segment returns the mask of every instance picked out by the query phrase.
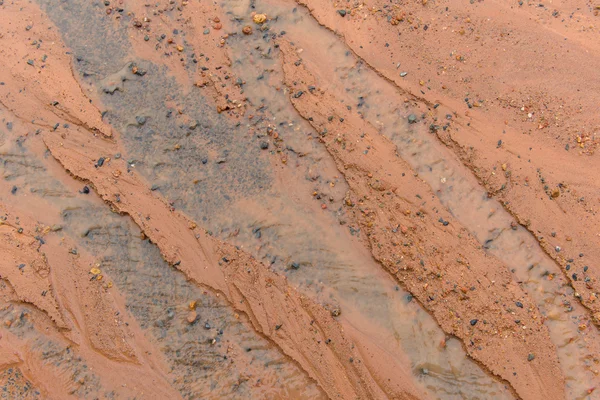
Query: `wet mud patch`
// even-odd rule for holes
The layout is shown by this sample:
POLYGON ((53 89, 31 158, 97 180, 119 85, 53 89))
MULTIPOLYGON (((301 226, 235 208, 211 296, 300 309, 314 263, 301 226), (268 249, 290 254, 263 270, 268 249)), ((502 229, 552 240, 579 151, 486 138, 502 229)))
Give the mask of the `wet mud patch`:
MULTIPOLYGON (((313 32, 319 29, 313 21, 308 20, 301 28, 293 25, 303 20, 293 16, 285 27, 286 39, 296 42, 299 56, 296 62, 306 64, 320 80, 316 91, 325 90, 335 93, 336 99, 350 111, 365 119, 382 134, 390 138, 397 147, 401 157, 409 162, 414 170, 425 179, 442 201, 464 226, 473 233, 485 248, 504 262, 535 300, 544 315, 555 315, 556 310, 562 308, 568 312, 576 310, 577 315, 570 318, 564 313, 560 318, 563 327, 556 327, 556 321, 548 321, 553 341, 558 347, 562 363, 570 365, 564 368, 567 377, 567 389, 570 394, 587 392, 594 384, 596 333, 594 329, 587 331, 592 324, 590 317, 583 308, 570 305, 579 302, 573 298, 574 292, 566 286, 559 269, 544 253, 530 236, 515 224, 512 218, 504 212, 501 205, 490 199, 467 169, 459 167, 455 156, 436 142, 435 133, 455 126, 456 115, 436 113, 437 106, 420 104, 411 97, 403 93, 373 71, 332 34, 323 35, 319 39, 307 38, 304 32, 313 32), (505 247, 501 249, 493 242, 500 234, 513 237, 503 242, 505 247), (517 271, 526 269, 533 272, 526 284, 517 271), (574 341, 571 351, 565 351, 562 344, 574 341), (313 46, 313 40, 318 40, 322 46, 313 46), (428 120, 429 126, 420 123, 423 119, 428 120), (539 289, 545 285, 549 289, 539 289), (329 35, 329 40, 322 39, 329 35), (555 305, 548 307, 549 302, 555 305)), ((282 17, 274 13, 272 23, 276 24, 293 14, 289 13, 282 17)), ((291 99, 295 98, 294 89, 290 89, 291 99)), ((368 155, 370 150, 367 146, 363 154, 368 155)), ((440 223, 444 225, 448 222, 441 218, 440 223)), ((326 128, 321 134, 328 134, 326 128)), ((304 89, 299 87, 296 94, 304 89)))
POLYGON ((166 66, 139 59, 128 51, 130 44, 125 35, 128 21, 122 22, 121 34, 108 41, 97 32, 114 32, 113 21, 98 15, 88 3, 66 8, 47 7, 50 16, 60 28, 68 45, 73 48, 76 69, 87 86, 98 92, 104 106, 103 118, 119 131, 130 167, 138 169, 151 183, 153 190, 168 194, 175 207, 196 210, 203 218, 224 212, 237 197, 255 195, 268 189, 272 181, 268 166, 257 140, 250 144, 248 129, 218 113, 210 99, 205 97, 198 86, 182 87, 166 66), (69 23, 79 17, 84 18, 90 29, 69 23))
POLYGON ((220 116, 196 87, 187 95, 182 94, 185 90, 174 79, 169 77, 166 69, 140 62, 147 67, 148 74, 142 79, 130 82, 122 93, 102 97, 102 101, 110 109, 105 118, 122 133, 121 139, 126 150, 129 164, 140 171, 151 183, 153 189, 167 195, 176 207, 196 211, 195 216, 207 217, 221 214, 242 196, 254 196, 269 189, 272 182, 268 165, 257 142, 248 140, 248 133, 244 133, 224 116, 220 116))
POLYGON ((578 393, 586 393, 598 380, 596 372, 600 360, 594 355, 599 342, 597 329, 592 328, 593 322, 591 316, 580 304, 578 297, 558 266, 546 255, 533 236, 522 227, 507 213, 499 202, 491 198, 471 174, 445 146, 439 144, 434 134, 437 130, 444 131, 454 124, 455 115, 449 114, 433 117, 430 125, 412 123, 411 117, 416 117, 418 122, 427 117, 418 113, 409 101, 403 107, 389 106, 389 99, 394 95, 400 100, 395 88, 388 87, 363 65, 359 63, 347 70, 340 80, 345 83, 346 91, 354 94, 357 104, 363 104, 360 113, 396 145, 399 153, 432 188, 442 203, 477 239, 485 250, 503 262, 536 305, 544 317, 552 340, 557 348, 565 376, 567 393, 578 398, 578 393), (397 129, 399 123, 411 129, 397 129))
MULTIPOLYGON (((360 344, 380 346, 399 361, 409 342, 416 337, 444 337, 441 351, 429 342, 414 348, 410 358, 415 374, 434 392, 456 397, 496 395, 503 389, 468 360, 458 368, 456 360, 465 356, 455 341, 447 340, 406 292, 396 291, 387 274, 372 275, 377 266, 361 246, 368 229, 356 229, 344 209, 348 187, 315 139, 315 131, 286 103, 287 89, 280 90, 282 78, 271 58, 276 53, 269 40, 288 36, 287 28, 270 34, 268 24, 254 27, 256 34, 231 38, 232 66, 241 81, 234 84, 248 92, 248 114, 222 113, 237 106, 225 96, 227 106, 215 105, 204 90, 208 85, 218 93, 233 76, 223 75, 223 81, 214 78, 191 85, 184 84, 204 62, 189 54, 190 42, 165 40, 177 53, 165 53, 171 62, 178 53, 184 69, 171 69, 173 63, 129 52, 129 24, 141 34, 149 22, 114 6, 81 4, 76 11, 66 2, 56 8, 46 2, 46 8, 76 52, 74 56, 75 74, 80 74, 83 90, 104 103, 103 118, 120 131, 117 140, 125 145, 121 154, 120 149, 93 160, 96 168, 111 168, 114 178, 130 176, 137 170, 148 180, 150 189, 167 197, 172 209, 181 209, 213 234, 248 250, 319 301, 348 328, 362 328, 360 344), (408 314, 419 328, 407 334, 406 326, 398 322, 408 314), (64 20, 75 16, 86 22, 87 31, 64 20), (112 40, 105 44, 91 32, 106 31, 112 40), (122 17, 106 17, 113 12, 124 13, 122 17), (111 46, 120 48, 111 57, 111 46), (456 385, 456 381, 472 383, 456 385)), ((198 338, 218 348, 230 330, 241 336, 249 333, 234 329, 230 310, 227 317, 211 310, 228 307, 214 294, 195 292, 192 288, 155 270, 140 271, 139 262, 154 247, 156 257, 161 258, 154 246, 135 234, 133 226, 121 229, 103 214, 85 228, 84 218, 95 213, 75 201, 68 205, 56 203, 63 210, 61 223, 78 231, 64 230, 95 255, 112 248, 97 266, 119 281, 120 268, 124 266, 120 284, 130 289, 128 308, 159 342, 176 335, 178 341, 158 346, 180 369, 173 367, 184 394, 207 393, 205 386, 192 388, 189 376, 216 359, 215 369, 228 371, 218 352, 191 342, 189 333, 200 327, 198 338), (145 280, 161 279, 169 282, 171 292, 150 288, 144 293, 133 290, 135 271, 145 280), (198 299, 194 305, 183 300, 187 295, 198 299), (118 243, 127 242, 127 256, 118 243), (157 297, 150 307, 146 296, 157 297), (216 328, 210 321, 230 329, 216 328)), ((350 93, 347 110, 357 109, 374 126, 382 129, 381 119, 419 121, 418 114, 372 113, 380 106, 376 90, 364 95, 365 89, 347 90, 358 78, 373 83, 364 73, 357 77, 350 66, 328 82, 349 79, 338 88, 350 93)), ((29 177, 36 169, 9 153, 8 169, 28 168, 26 174, 5 176, 26 189, 29 177)), ((235 396, 238 390, 245 394, 252 380, 234 374, 233 389, 215 388, 221 395, 235 396)), ((234 4, 239 16, 222 23, 240 28, 254 4, 234 4)), ((271 362, 265 352, 256 359, 239 357, 237 365, 270 364, 284 365, 276 356, 271 362)), ((52 135, 44 135, 64 166, 68 159, 52 135)), ((204 36, 222 28, 214 16, 204 36)), ((294 24, 303 25, 294 8, 289 12, 294 24)), ((292 91, 292 99, 306 98, 307 92, 292 91)), ((119 193, 115 201, 105 198, 115 209, 119 209, 119 193)), ((277 372, 292 380, 279 367, 271 379, 278 381, 277 372)), ((494 249, 495 231, 493 241, 483 243, 489 251, 494 249)), ((348 52, 335 56, 352 62, 348 52)), ((158 44, 166 38, 146 35, 158 44)), ((200 55, 207 63, 212 50, 200 55)), ((176 10, 165 15, 175 22, 176 10)), ((40 190, 43 196, 50 195, 50 188, 40 190)), ((377 181, 371 187, 387 190, 377 181)), ((319 43, 327 43, 327 35, 321 35, 319 43)), ((68 146, 75 143, 63 134, 68 146)), ((327 78, 328 70, 318 72, 327 78)), ((450 223, 441 218, 442 227, 450 223)), ((287 23, 282 15, 281 28, 287 23)), ((197 223, 189 222, 192 231, 197 223)), ((208 371, 206 381, 213 379, 208 371)))
POLYGON ((94 1, 86 3, 80 2, 61 1, 57 2, 41 0, 37 3, 57 27, 72 52, 74 66, 80 68, 84 77, 100 79, 113 73, 115 65, 122 65, 127 61, 128 53, 127 48, 128 40, 126 35, 127 31, 119 24, 115 24, 107 17, 104 4, 100 1, 94 1), (100 19, 103 23, 95 23, 100 19))
POLYGON ((3 146, 0 152, 0 162, 2 166, 3 177, 7 184, 11 184, 11 194, 15 195, 21 195, 24 190, 26 194, 31 194, 43 197, 54 197, 66 199, 75 197, 73 193, 68 190, 54 179, 48 179, 46 169, 43 164, 32 157, 21 143, 11 148, 3 146))
MULTIPOLYGON (((52 222, 53 230, 74 240, 77 246, 68 249, 74 256, 85 250, 95 256, 95 273, 104 275, 103 284, 105 290, 114 291, 124 298, 125 307, 153 344, 153 351, 162 355, 170 367, 166 373, 173 386, 186 398, 208 397, 233 398, 252 396, 276 398, 321 398, 323 394, 313 381, 288 358, 282 355, 276 346, 254 332, 245 318, 233 312, 225 300, 211 290, 197 287, 164 261, 156 246, 143 238, 137 227, 127 219, 111 212, 101 201, 95 200, 89 187, 74 180, 65 173, 55 178, 51 175, 58 166, 53 158, 41 159, 27 147, 34 144, 33 140, 4 144, 2 151, 3 157, 19 162, 3 162, 4 172, 10 185, 17 185, 19 192, 29 198, 25 204, 36 204, 29 211, 48 223, 52 222)), ((18 132, 24 133, 24 127, 17 123, 18 132)))
POLYGON ((322 394, 316 385, 312 382, 270 343, 253 332, 238 314, 234 313, 225 301, 211 290, 198 288, 164 261, 155 245, 135 234, 138 229, 122 217, 107 215, 105 210, 80 209, 64 210, 63 215, 67 232, 80 237, 82 245, 95 254, 101 254, 98 260, 99 268, 107 273, 124 297, 127 310, 133 315, 143 329, 153 337, 159 350, 169 362, 174 386, 178 388, 184 398, 208 397, 213 398, 233 398, 251 396, 282 398, 289 396, 297 398, 320 398, 322 394), (101 225, 89 224, 90 215, 95 216, 91 220, 102 221, 101 225))
MULTIPOLYGON (((408 295, 397 291, 384 273, 373 279, 369 271, 377 267, 369 257, 351 249, 347 227, 335 228, 341 222, 337 212, 347 188, 322 148, 311 140, 312 129, 290 106, 284 94, 276 94, 273 87, 281 84, 281 76, 276 74, 278 59, 269 61, 270 42, 253 52, 243 49, 249 41, 233 40, 233 67, 238 73, 252 105, 260 111, 233 123, 216 112, 201 95, 199 89, 182 87, 164 68, 142 60, 133 63, 145 72, 142 77, 136 75, 131 64, 114 65, 111 72, 100 79, 80 71, 97 89, 106 108, 105 119, 120 131, 129 166, 138 170, 149 180, 153 190, 162 192, 174 207, 183 209, 216 235, 243 246, 315 295, 333 311, 341 306, 357 321, 367 318, 372 333, 380 326, 385 327, 377 342, 393 337, 392 351, 399 354, 402 345, 421 333, 404 329, 402 313, 412 316, 436 338, 441 335, 426 313, 416 311, 418 306, 405 300, 408 295), (283 164, 296 166, 293 172, 277 173, 273 170, 283 164), (284 141, 285 152, 273 147, 274 137, 284 141), (252 58, 256 67, 252 69, 244 67, 252 58), (307 213, 319 212, 324 215, 306 218, 307 213), (291 191, 296 196, 289 196, 275 185, 291 191), (294 197, 300 195, 310 200, 297 201, 294 197), (350 312, 351 308, 362 310, 358 315, 350 312), (279 165, 270 159, 278 156, 279 165), (270 128, 278 135, 268 134, 270 128), (335 210, 331 215, 323 210, 335 210)), ((438 355, 437 343, 446 338, 427 344, 427 352, 415 348, 414 372, 437 392, 449 375, 468 373, 466 381, 479 382, 481 387, 471 389, 445 388, 444 392, 460 397, 462 392, 485 393, 495 385, 474 365, 464 358, 459 369, 447 356, 438 355)))

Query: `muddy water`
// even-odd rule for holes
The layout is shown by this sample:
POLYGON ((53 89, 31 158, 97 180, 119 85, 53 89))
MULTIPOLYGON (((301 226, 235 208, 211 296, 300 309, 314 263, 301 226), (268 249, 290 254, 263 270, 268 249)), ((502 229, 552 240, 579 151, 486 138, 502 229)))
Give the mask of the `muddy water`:
MULTIPOLYGON (((351 109, 356 111, 397 145, 400 154, 430 186, 459 221, 470 230, 490 253, 502 260, 513 273, 515 278, 535 301, 545 317, 553 341, 556 345, 567 383, 566 391, 569 398, 591 398, 593 390, 598 384, 599 361, 597 354, 598 333, 556 264, 542 251, 535 239, 524 229, 513 224, 513 220, 495 200, 490 199, 468 170, 459 163, 450 151, 443 147, 430 132, 430 124, 435 125, 435 129, 444 129, 444 125, 453 123, 454 115, 449 114, 441 120, 424 122, 421 114, 406 97, 362 63, 332 34, 323 30, 301 10, 292 11, 290 6, 265 2, 262 7, 269 10, 274 31, 286 31, 287 38, 303 50, 301 56, 319 78, 322 89, 332 92, 351 109), (418 124, 408 124, 407 116, 416 113, 418 124)), ((495 173, 505 173, 500 166, 495 173)), ((399 74, 403 61, 399 60, 399 74)))
MULTIPOLYGON (((278 87, 281 83, 277 59, 271 57, 272 43, 259 36, 233 38, 230 43, 233 68, 244 82, 243 88, 253 108, 240 122, 234 123, 217 113, 199 89, 182 87, 164 66, 127 54, 127 37, 97 15, 98 10, 88 4, 45 8, 63 33, 68 45, 74 49, 77 70, 91 91, 98 92, 107 111, 105 117, 121 134, 130 167, 138 170, 177 208, 183 209, 214 234, 239 245, 288 276, 291 281, 329 307, 342 307, 344 320, 371 342, 402 362, 407 354, 415 374, 435 397, 454 398, 510 397, 508 391, 467 358, 458 342, 450 339, 443 349, 444 335, 431 318, 377 266, 355 236, 359 232, 350 232, 340 211, 340 202, 347 188, 323 149, 308 139, 312 129, 298 117, 278 87), (117 80, 126 75, 123 89, 110 94, 106 83, 117 80), (148 72, 142 79, 128 72, 132 61, 148 72), (284 143, 277 147, 265 133, 268 127, 275 130, 284 143), (267 151, 260 148, 262 140, 271 143, 267 151), (84 19, 85 24, 74 24, 84 19)), ((118 265, 131 265, 116 286, 132 297, 132 312, 141 322, 158 320, 159 327, 151 327, 159 338, 172 336, 159 316, 166 309, 179 310, 169 296, 176 288, 186 294, 185 284, 178 280, 156 289, 155 297, 166 299, 153 307, 134 306, 136 297, 133 287, 144 287, 143 282, 161 277, 159 269, 141 273, 135 261, 151 252, 118 228, 106 226, 105 216, 99 228, 81 226, 79 234, 86 233, 84 240, 93 251, 110 244, 118 248, 102 262, 112 276, 118 265), (124 256, 118 246, 129 242, 128 252, 124 256)), ((77 209, 63 213, 70 226, 76 226, 90 210, 77 209)), ((252 11, 247 4, 225 4, 225 8, 244 17, 252 11)), ((166 351, 168 358, 178 360, 179 354, 166 351)), ((184 29, 176 35, 186 36, 184 29)))
MULTIPOLYGON (((112 213, 93 193, 83 194, 84 185, 68 176, 57 162, 45 152, 42 143, 22 137, 32 129, 21 124, 4 111, 1 116, 12 122, 12 132, 5 134, 1 150, 2 179, 0 183, 2 202, 18 212, 28 213, 36 212, 35 218, 49 225, 61 224, 60 234, 65 234, 80 245, 71 251, 87 251, 95 255, 98 265, 108 276, 114 291, 124 297, 125 307, 169 365, 168 379, 184 398, 236 398, 241 397, 296 398, 322 398, 323 394, 313 381, 270 342, 256 334, 244 319, 233 312, 224 300, 211 291, 194 286, 180 273, 166 263, 155 246, 146 239, 142 239, 138 228, 127 218, 112 213), (192 301, 198 318, 192 324, 188 320, 192 301), (11 194, 12 187, 17 187, 16 194, 11 194)), ((33 337, 32 351, 45 363, 56 362, 57 354, 70 354, 69 348, 53 351, 43 350, 51 346, 58 346, 30 326, 26 332, 33 337)), ((80 367, 65 363, 63 368, 68 379, 63 382, 64 387, 76 386, 81 392, 73 392, 80 398, 104 390, 102 380, 96 376, 94 386, 76 384, 81 377, 80 367)), ((20 316, 14 307, 9 304, 5 312, 20 316)), ((13 323, 9 330, 13 335, 18 325, 13 323)))

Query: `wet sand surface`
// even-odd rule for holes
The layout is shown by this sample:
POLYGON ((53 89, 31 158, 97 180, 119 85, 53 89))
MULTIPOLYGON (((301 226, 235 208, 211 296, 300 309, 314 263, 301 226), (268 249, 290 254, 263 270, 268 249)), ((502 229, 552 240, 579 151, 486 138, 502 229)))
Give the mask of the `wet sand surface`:
POLYGON ((388 4, 278 1, 274 0, 206 2, 5 2, 0 1, 0 166, 0 234, 1 262, 0 349, 2 398, 303 398, 594 399, 600 366, 596 290, 598 253, 597 107, 596 42, 597 9, 564 1, 554 9, 497 2, 388 4), (577 78, 558 54, 585 61, 577 78), (511 56, 502 56, 491 40, 498 40, 511 56), (534 53, 541 58, 526 64, 518 60, 534 53), (561 73, 570 77, 559 84, 550 84, 561 73), (529 44, 546 37, 539 50, 529 44))

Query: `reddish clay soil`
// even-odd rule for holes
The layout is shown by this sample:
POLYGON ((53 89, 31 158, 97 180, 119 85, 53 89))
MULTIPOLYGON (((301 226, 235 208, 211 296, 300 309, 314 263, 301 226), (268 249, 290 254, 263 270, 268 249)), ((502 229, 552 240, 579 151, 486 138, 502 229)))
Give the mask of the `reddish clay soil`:
POLYGON ((600 304, 597 300, 599 271, 596 267, 582 270, 600 259, 598 216, 600 184, 597 176, 600 139, 600 107, 597 94, 600 89, 600 78, 597 73, 600 63, 600 34, 598 26, 598 4, 585 1, 565 1, 547 4, 527 2, 483 1, 467 2, 452 1, 393 4, 378 1, 347 4, 316 1, 301 2, 322 25, 342 36, 350 48, 383 76, 404 91, 407 97, 421 103, 424 112, 437 103, 458 117, 457 128, 437 131, 438 138, 457 154, 486 188, 491 196, 497 198, 512 215, 538 239, 541 245, 561 267, 578 293, 583 304, 591 310, 598 325, 600 304), (348 13, 342 19, 337 11, 345 7, 348 13))
MULTIPOLYGON (((470 227, 445 206, 437 191, 402 158, 398 147, 358 111, 344 104, 318 61, 303 62, 302 50, 282 33, 270 35, 268 24, 278 22, 266 9, 234 19, 234 6, 182 1, 151 7, 140 2, 110 1, 96 17, 122 28, 132 45, 131 56, 157 64, 189 94, 200 88, 210 107, 233 124, 258 116, 275 120, 268 110, 247 100, 243 83, 237 82, 228 41, 253 35, 269 38, 273 52, 263 56, 275 59, 282 74, 273 85, 288 96, 288 106, 313 128, 307 138, 323 147, 348 189, 334 215, 360 231, 360 240, 346 246, 363 246, 394 283, 410 293, 450 339, 457 338, 470 359, 511 396, 526 399, 592 399, 598 382, 600 307, 600 215, 599 145, 600 141, 600 62, 599 3, 569 0, 546 4, 496 1, 335 2, 311 0, 291 4, 278 0, 271 5, 306 8, 327 34, 333 31, 349 53, 395 90, 390 102, 409 109, 416 118, 396 124, 433 137, 487 193, 528 230, 561 272, 545 274, 542 279, 559 281, 572 319, 551 316, 502 259, 491 254, 470 227), (564 334, 565 342, 574 342, 586 357, 575 390, 567 377, 572 376, 551 325, 555 319, 577 328, 577 337, 564 334), (186 41, 174 37, 155 45, 156 32, 186 30, 186 41), (203 68, 191 73, 185 54, 202 53, 203 68), (442 130, 438 123, 452 119, 442 130)), ((26 147, 34 159, 45 162, 44 172, 74 192, 84 184, 94 202, 138 226, 140 236, 158 248, 163 259, 194 287, 214 294, 240 323, 281 356, 283 367, 297 372, 299 385, 316 387, 308 396, 335 399, 425 399, 445 396, 421 382, 404 354, 390 354, 337 309, 300 289, 269 264, 255 258, 249 250, 214 237, 200 221, 177 209, 128 162, 124 134, 104 120, 101 91, 121 92, 127 79, 143 79, 145 73, 134 62, 104 80, 102 88, 84 84, 60 30, 38 4, 0 0, 0 146, 26 147)), ((175 374, 168 353, 161 350, 125 305, 124 295, 97 261, 103 252, 83 248, 84 238, 63 233, 64 210, 33 192, 21 195, 4 161, 0 186, 0 312, 0 366, 3 388, 19 398, 185 398, 189 388, 203 386, 207 398, 217 398, 201 375, 188 381, 175 374), (63 346, 68 364, 46 362, 50 346, 63 346), (80 370, 93 371, 83 379, 80 370)), ((290 147, 271 127, 264 133, 269 141, 280 184, 294 190, 296 173, 287 172, 290 147)), ((242 350, 241 338, 237 350, 225 354, 246 375, 260 376, 265 367, 242 350)), ((274 393, 260 387, 260 380, 245 394, 259 398, 300 398, 296 388, 274 393)), ((186 307, 187 327, 198 323, 195 301, 186 307)), ((176 117, 189 125, 184 109, 176 117)), ((311 198, 300 202, 314 208, 311 198)), ((435 351, 445 351, 445 339, 435 351)))

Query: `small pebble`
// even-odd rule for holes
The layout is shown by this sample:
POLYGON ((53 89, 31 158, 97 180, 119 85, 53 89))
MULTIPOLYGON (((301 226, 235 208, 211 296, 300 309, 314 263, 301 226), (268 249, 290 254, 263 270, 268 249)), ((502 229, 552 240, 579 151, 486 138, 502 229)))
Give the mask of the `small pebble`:
POLYGON ((198 316, 197 315, 196 311, 190 311, 187 316, 187 321, 189 324, 193 324, 197 319, 198 316))
POLYGON ((266 22, 267 18, 266 14, 255 14, 253 17, 253 22, 260 25, 266 22))

